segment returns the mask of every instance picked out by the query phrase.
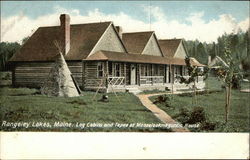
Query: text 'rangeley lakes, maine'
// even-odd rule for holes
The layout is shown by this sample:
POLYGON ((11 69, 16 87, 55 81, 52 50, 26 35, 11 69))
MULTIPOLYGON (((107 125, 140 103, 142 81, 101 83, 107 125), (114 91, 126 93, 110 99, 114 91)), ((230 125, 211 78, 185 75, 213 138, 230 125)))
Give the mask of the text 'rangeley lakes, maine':
POLYGON ((121 132, 249 132, 250 55, 249 50, 249 12, 246 1, 232 2, 206 1, 202 2, 194 1, 187 2, 183 1, 130 1, 126 2, 106 1, 101 2, 74 1, 70 2, 58 1, 37 2, 33 1, 13 3, 6 1, 1 3, 2 9, 1 13, 0 74, 0 103, 1 131, 42 131, 121 132))

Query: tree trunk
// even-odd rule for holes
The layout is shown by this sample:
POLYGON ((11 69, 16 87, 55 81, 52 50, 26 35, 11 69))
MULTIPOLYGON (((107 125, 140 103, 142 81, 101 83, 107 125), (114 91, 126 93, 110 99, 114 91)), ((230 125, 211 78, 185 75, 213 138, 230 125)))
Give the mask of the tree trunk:
POLYGON ((228 106, 229 100, 228 102, 229 96, 229 88, 230 87, 226 86, 226 98, 225 111, 225 121, 227 124, 228 118, 228 106))
POLYGON ((196 97, 197 99, 196 94, 196 84, 194 80, 194 95, 195 105, 197 105, 197 100, 196 97))
POLYGON ((227 122, 229 118, 229 111, 230 113, 229 109, 230 111, 231 99, 231 92, 232 86, 233 85, 229 84, 228 91, 228 97, 227 110, 227 122))
POLYGON ((174 83, 173 85, 174 81, 174 76, 172 70, 172 65, 170 65, 170 72, 171 78, 170 76, 171 84, 171 94, 172 94, 171 98, 173 101, 174 91, 174 83))

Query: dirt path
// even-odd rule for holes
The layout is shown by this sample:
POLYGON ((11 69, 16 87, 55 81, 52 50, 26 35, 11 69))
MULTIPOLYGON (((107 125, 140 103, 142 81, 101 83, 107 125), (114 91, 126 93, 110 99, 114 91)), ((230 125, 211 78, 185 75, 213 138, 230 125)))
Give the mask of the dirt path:
POLYGON ((250 89, 242 89, 244 90, 239 90, 242 92, 250 93, 250 89))
MULTIPOLYGON (((166 124, 176 125, 180 124, 178 122, 174 120, 165 112, 159 108, 149 100, 149 97, 159 95, 168 94, 172 94, 170 93, 158 93, 154 94, 142 94, 136 95, 140 100, 144 106, 150 110, 156 117, 166 124)), ((170 128, 175 132, 188 132, 190 131, 186 128, 183 127, 179 128, 170 128)), ((173 94, 179 94, 184 92, 176 92, 173 94)))

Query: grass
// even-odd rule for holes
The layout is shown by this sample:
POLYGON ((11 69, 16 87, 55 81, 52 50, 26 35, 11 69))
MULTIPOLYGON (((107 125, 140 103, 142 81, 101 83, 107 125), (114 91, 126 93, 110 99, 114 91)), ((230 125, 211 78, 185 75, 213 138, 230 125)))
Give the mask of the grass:
POLYGON ((11 83, 11 72, 0 72, 0 86, 6 86, 11 85, 12 81, 11 83))
MULTIPOLYGON (((212 122, 217 124, 214 132, 249 132, 250 122, 249 124, 250 115, 249 108, 250 110, 249 99, 250 94, 241 92, 238 90, 233 90, 232 93, 231 105, 229 117, 229 120, 227 124, 224 123, 225 107, 225 91, 221 89, 220 84, 217 80, 212 77, 209 80, 210 91, 215 91, 210 93, 206 94, 198 95, 198 105, 204 108, 207 118, 212 122)), ((189 94, 185 94, 183 95, 174 95, 172 100, 169 101, 170 107, 166 107, 165 104, 157 104, 160 108, 167 112, 170 116, 175 117, 179 113, 181 108, 186 108, 190 110, 194 109, 194 105, 192 105, 192 96, 189 94)), ((153 101, 157 96, 153 96, 149 98, 153 101)))
MULTIPOLYGON (((162 123, 147 109, 142 105, 138 98, 131 94, 127 93, 117 93, 121 101, 121 105, 113 94, 108 94, 109 98, 109 102, 108 103, 96 101, 92 101, 93 92, 83 92, 84 96, 70 98, 56 97, 49 97, 39 94, 38 90, 25 88, 10 88, 6 87, 4 88, 0 88, 0 106, 1 114, 0 112, 1 124, 5 121, 10 122, 45 122, 53 125, 56 122, 68 122, 73 124, 80 123, 99 123, 103 124, 108 123, 108 124, 117 123, 121 124, 142 123, 150 123, 157 124, 162 123)), ((1 130, 10 131, 82 131, 126 131, 130 132, 145 131, 147 132, 170 131, 169 129, 159 128, 139 128, 125 127, 121 128, 115 127, 89 127, 85 128, 69 127, 54 127, 50 128, 42 127, 31 127, 27 128, 23 127, 16 128, 8 127, 2 127, 1 130)), ((98 94, 96 100, 100 99, 102 95, 98 94)))
POLYGON ((165 90, 165 91, 157 89, 152 89, 154 90, 145 90, 138 94, 149 94, 160 93, 164 93, 169 92, 171 91, 165 90))

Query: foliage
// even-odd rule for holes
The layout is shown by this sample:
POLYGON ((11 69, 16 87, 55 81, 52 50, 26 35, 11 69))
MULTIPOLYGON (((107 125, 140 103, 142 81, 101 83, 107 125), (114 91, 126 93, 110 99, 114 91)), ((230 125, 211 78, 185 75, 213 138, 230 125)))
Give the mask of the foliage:
POLYGON ((195 82, 197 77, 200 76, 204 76, 204 81, 207 77, 208 69, 207 67, 203 67, 204 69, 203 71, 200 67, 196 66, 193 66, 190 61, 191 61, 190 57, 186 57, 185 60, 186 65, 188 73, 188 74, 190 77, 188 79, 183 76, 177 77, 180 78, 180 83, 190 84, 191 83, 195 82))
POLYGON ((0 45, 0 71, 4 71, 8 70, 7 66, 6 65, 8 61, 13 55, 20 47, 21 46, 17 43, 16 42, 14 43, 1 42, 0 45))
POLYGON ((212 60, 215 56, 218 56, 224 59, 225 58, 223 54, 227 41, 226 43, 227 38, 231 45, 230 44, 230 49, 231 49, 233 53, 232 57, 237 60, 241 63, 244 70, 245 71, 250 71, 250 49, 249 30, 246 32, 240 32, 233 34, 225 34, 219 37, 218 38, 216 44, 214 41, 213 43, 199 42, 198 40, 192 41, 185 41, 185 45, 188 51, 189 55, 189 56, 194 57, 200 62, 204 64, 207 64, 208 56, 211 56, 212 60))
POLYGON ((200 67, 196 66, 194 66, 191 64, 191 60, 190 57, 186 57, 185 60, 186 65, 189 77, 187 78, 184 76, 182 76, 176 77, 180 79, 180 83, 183 83, 188 84, 193 83, 193 90, 195 102, 197 105, 196 94, 196 78, 200 77, 198 76, 202 76, 204 77, 204 81, 207 77, 209 69, 207 67, 203 67, 203 71, 200 67))
POLYGON ((11 80, 11 72, 0 72, 0 80, 11 80))
MULTIPOLYGON (((219 78, 209 76, 205 82, 209 84, 208 86, 209 92, 200 92, 202 93, 199 97, 199 101, 202 102, 202 107, 204 107, 205 112, 211 123, 216 124, 216 127, 214 131, 210 130, 209 132, 249 132, 250 120, 249 122, 250 116, 249 93, 240 92, 239 90, 232 90, 232 94, 231 98, 232 98, 231 104, 232 106, 230 112, 228 123, 224 123, 224 116, 225 110, 223 106, 225 105, 225 94, 224 96, 225 91, 220 88, 222 82, 217 79, 219 78)), ((192 98, 189 93, 184 93, 186 94, 174 95, 174 100, 170 99, 171 106, 167 107, 163 104, 158 103, 156 105, 167 113, 172 117, 180 113, 180 108, 184 107, 190 110, 196 106, 192 105, 192 98)), ((249 89, 249 83, 243 85, 242 88, 249 89)), ((154 97, 150 97, 150 101, 151 99, 152 103, 157 96, 152 96, 154 97)), ((203 127, 206 127, 205 123, 203 127)), ((197 129, 193 131, 198 131, 197 129)))
POLYGON ((162 103, 160 104, 164 103, 166 107, 170 107, 170 97, 166 95, 161 95, 157 97, 156 97, 154 101, 153 100, 153 104, 155 104, 162 103))
POLYGON ((228 120, 230 108, 231 100, 231 91, 232 87, 239 87, 239 81, 243 79, 243 75, 240 70, 239 65, 239 63, 236 58, 235 60, 232 55, 232 50, 230 47, 230 43, 232 43, 232 45, 235 45, 232 40, 231 42, 226 39, 225 47, 224 52, 224 56, 226 65, 221 65, 216 71, 216 73, 219 79, 222 80, 226 89, 225 111, 225 122, 229 121, 228 120))
POLYGON ((22 39, 22 45, 23 45, 29 40, 30 36, 28 36, 22 39))
POLYGON ((195 107, 191 109, 193 110, 189 110, 186 108, 182 107, 181 109, 180 107, 179 113, 173 116, 176 119, 180 122, 185 126, 187 124, 199 124, 199 127, 195 128, 195 129, 193 128, 192 130, 197 130, 201 131, 204 130, 208 131, 211 130, 215 130, 216 124, 212 122, 210 122, 207 116, 203 107, 195 107))

